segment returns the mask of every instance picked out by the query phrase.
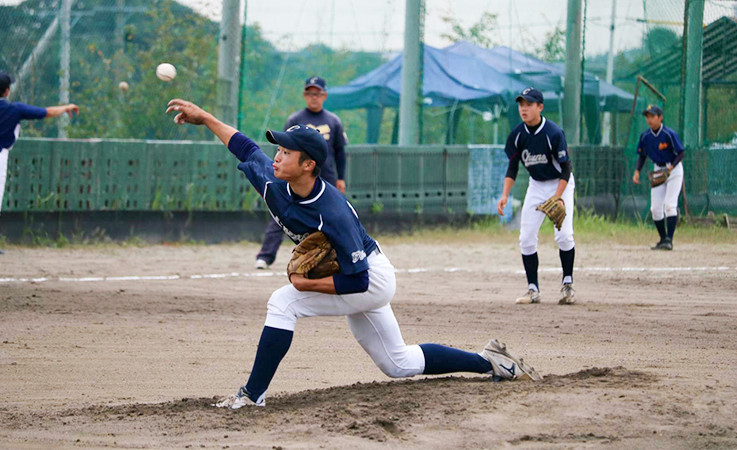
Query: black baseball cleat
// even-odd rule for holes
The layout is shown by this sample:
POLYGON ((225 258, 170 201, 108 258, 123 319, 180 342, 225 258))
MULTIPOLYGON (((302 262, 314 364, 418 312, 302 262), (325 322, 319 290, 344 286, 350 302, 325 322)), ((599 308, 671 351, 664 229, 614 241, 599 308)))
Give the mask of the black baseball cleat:
POLYGON ((669 251, 674 249, 673 248, 672 239, 670 238, 665 238, 662 243, 661 245, 661 249, 669 251))
MULTIPOLYGON (((666 250, 665 245, 668 238, 662 238, 657 244, 651 247, 651 250, 666 250)), ((672 246, 671 244, 671 248, 672 250, 672 246)))

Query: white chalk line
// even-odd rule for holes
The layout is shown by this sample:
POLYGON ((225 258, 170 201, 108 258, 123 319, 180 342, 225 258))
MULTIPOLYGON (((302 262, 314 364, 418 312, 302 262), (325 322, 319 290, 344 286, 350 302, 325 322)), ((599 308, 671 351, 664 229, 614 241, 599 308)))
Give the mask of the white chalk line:
MULTIPOLYGON (((18 278, 10 277, 0 278, 0 284, 19 283, 37 283, 52 282, 77 283, 102 282, 196 280, 209 279, 246 278, 264 278, 287 275, 283 272, 279 271, 257 271, 259 272, 241 273, 236 272, 226 273, 182 275, 113 276, 103 277, 40 277, 18 278)), ((704 272, 720 272, 737 271, 737 267, 721 266, 699 266, 696 267, 576 267, 573 273, 615 273, 620 272, 625 273, 638 272, 649 273, 704 272)), ((491 270, 483 270, 450 267, 446 268, 420 268, 396 269, 395 272, 399 274, 432 273, 492 273, 525 274, 524 270, 505 269, 491 270)), ((560 273, 562 268, 540 268, 538 272, 551 273, 560 273)))

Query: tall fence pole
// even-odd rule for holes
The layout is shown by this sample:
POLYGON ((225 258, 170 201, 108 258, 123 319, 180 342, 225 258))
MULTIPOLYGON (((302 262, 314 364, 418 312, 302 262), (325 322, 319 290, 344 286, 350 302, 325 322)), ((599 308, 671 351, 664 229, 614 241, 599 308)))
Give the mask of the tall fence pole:
MULTIPOLYGON (((60 67, 59 94, 59 100, 60 104, 65 104, 69 103, 70 55, 70 36, 71 6, 72 0, 62 0, 60 6, 60 28, 61 32, 60 67)), ((66 115, 62 115, 58 123, 58 138, 67 138, 66 128, 69 122, 66 115)))
POLYGON ((238 96, 237 87, 239 63, 241 54, 240 49, 241 45, 240 12, 240 0, 223 0, 218 55, 217 104, 217 114, 222 121, 228 124, 237 126, 237 106, 238 96))
MULTIPOLYGON (((611 22, 610 26, 609 49, 607 58, 606 79, 606 83, 613 84, 614 43, 616 20, 616 10, 617 0, 612 0, 611 22)), ((612 113, 608 112, 605 112, 603 117, 602 134, 602 145, 611 145, 611 121, 612 113)))
POLYGON ((566 57, 563 111, 563 126, 568 144, 578 144, 580 140, 581 102, 582 46, 582 27, 583 23, 582 10, 582 0, 568 0, 566 42, 566 57))
POLYGON ((420 116, 422 109, 422 61, 424 52, 422 47, 422 31, 424 19, 424 0, 406 0, 404 43, 402 63, 402 75, 399 118, 399 136, 398 141, 399 145, 414 145, 420 143, 420 116))
POLYGON ((701 145, 701 108, 702 62, 703 23, 705 0, 687 0, 685 6, 685 43, 684 52, 685 64, 682 117, 683 135, 683 144, 687 147, 696 147, 701 145))

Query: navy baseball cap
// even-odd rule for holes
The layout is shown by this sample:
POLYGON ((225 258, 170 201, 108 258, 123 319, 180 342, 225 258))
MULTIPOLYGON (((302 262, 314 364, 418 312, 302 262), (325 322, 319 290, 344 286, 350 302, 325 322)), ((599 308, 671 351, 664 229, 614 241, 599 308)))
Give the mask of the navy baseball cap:
POLYGON ((3 93, 14 81, 14 80, 10 75, 3 71, 0 71, 0 93, 3 93))
POLYGON ((305 90, 310 87, 316 87, 322 90, 323 91, 327 91, 326 85, 326 81, 322 78, 317 76, 313 76, 308 78, 305 80, 305 86, 304 88, 305 90))
POLYGON ((650 104, 647 107, 643 112, 642 114, 644 115, 653 114, 651 115, 661 116, 663 115, 663 111, 659 106, 650 104))
POLYGON ((270 142, 291 150, 303 151, 320 166, 324 163, 327 157, 327 144, 325 139, 317 129, 303 125, 294 125, 283 132, 268 130, 266 132, 266 139, 270 142))
POLYGON ((518 102, 522 99, 532 103, 540 103, 540 104, 544 103, 544 100, 542 92, 538 90, 533 87, 529 87, 525 89, 516 97, 515 101, 518 102))

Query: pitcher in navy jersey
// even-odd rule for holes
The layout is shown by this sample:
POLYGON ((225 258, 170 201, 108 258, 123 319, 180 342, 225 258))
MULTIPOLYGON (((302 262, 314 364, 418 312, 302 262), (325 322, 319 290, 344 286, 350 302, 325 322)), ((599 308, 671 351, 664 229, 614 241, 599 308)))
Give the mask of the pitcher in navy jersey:
MULTIPOLYGON (((285 130, 296 124, 303 124, 317 129, 327 142, 328 153, 325 161, 321 168, 321 178, 331 184, 337 187, 340 192, 344 194, 346 189, 345 176, 346 157, 345 150, 347 139, 341 120, 337 115, 323 108, 323 104, 327 97, 327 85, 324 78, 313 76, 306 79, 303 94, 306 106, 305 108, 292 114, 288 119, 285 125, 285 130)), ((256 269, 266 269, 274 262, 284 235, 280 226, 271 220, 266 228, 262 247, 257 256, 256 269)))
POLYGON ((538 280, 538 256, 537 251, 539 230, 546 216, 542 211, 536 211, 536 207, 554 195, 562 199, 565 205, 566 215, 560 230, 555 229, 555 239, 559 247, 559 255, 563 271, 562 284, 558 304, 573 304, 575 300, 575 291, 573 287, 573 272, 575 251, 573 235, 574 194, 575 184, 565 136, 562 129, 555 123, 542 116, 544 98, 542 92, 531 87, 524 90, 516 98, 522 123, 512 130, 507 140, 505 151, 509 159, 509 163, 503 186, 503 192, 498 204, 498 212, 501 216, 508 201, 508 196, 515 181, 521 161, 531 176, 522 208, 519 240, 523 263, 528 283, 527 293, 515 301, 519 304, 535 304, 540 302, 541 298, 538 280))
POLYGON ((319 279, 309 279, 296 274, 290 275, 290 283, 275 291, 268 301, 266 319, 248 382, 237 393, 218 402, 215 406, 236 409, 246 406, 264 406, 266 391, 281 361, 290 347, 297 320, 303 317, 344 315, 355 338, 380 369, 389 377, 409 377, 421 374, 438 374, 456 372, 472 372, 492 375, 495 380, 540 379, 535 370, 509 354, 504 345, 493 338, 479 354, 435 344, 406 345, 390 304, 396 289, 395 270, 377 242, 367 234, 350 202, 333 186, 318 176, 327 156, 327 143, 316 129, 299 124, 289 128, 284 132, 266 131, 266 139, 279 146, 274 160, 269 159, 252 140, 190 102, 176 99, 170 102, 168 111, 177 111, 176 123, 205 124, 241 162, 237 165, 264 200, 274 220, 296 244, 315 231, 322 231, 331 242, 337 254, 341 272, 332 276, 319 279))
POLYGON ((653 162, 655 170, 667 170, 670 174, 665 183, 651 189, 651 214, 660 238, 659 242, 651 248, 655 250, 673 250, 673 238, 678 219, 677 210, 679 196, 683 182, 684 171, 681 162, 684 156, 684 148, 676 132, 663 124, 663 111, 658 105, 649 105, 643 112, 649 128, 641 134, 637 149, 638 159, 632 180, 636 184, 640 184, 640 173, 648 156, 653 162))

